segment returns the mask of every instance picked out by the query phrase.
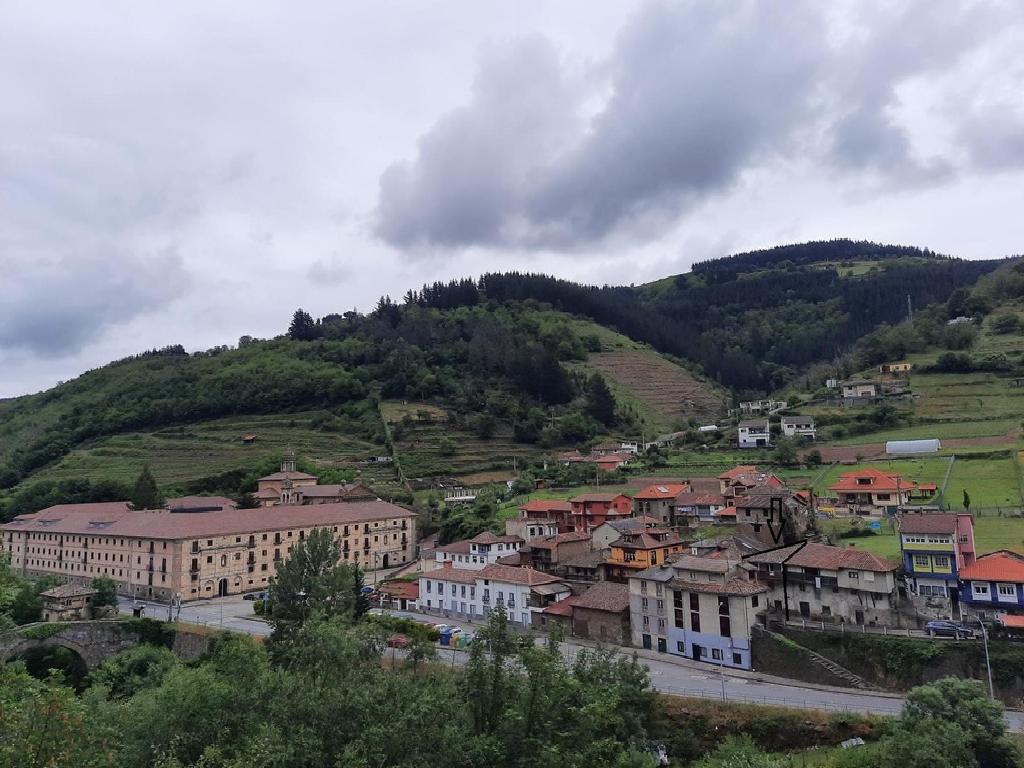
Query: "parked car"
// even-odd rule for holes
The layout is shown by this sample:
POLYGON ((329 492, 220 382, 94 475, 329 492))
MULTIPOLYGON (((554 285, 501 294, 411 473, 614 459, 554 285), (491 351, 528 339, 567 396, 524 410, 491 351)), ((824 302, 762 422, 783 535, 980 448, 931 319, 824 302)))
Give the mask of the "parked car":
POLYGON ((399 634, 395 634, 388 638, 386 643, 388 647, 400 649, 406 649, 411 645, 410 640, 405 635, 399 634))
POLYGON ((939 637, 951 637, 959 639, 969 639, 974 637, 974 630, 970 627, 956 622, 944 620, 935 620, 927 623, 925 628, 930 636, 939 637))
POLYGON ((243 597, 243 599, 249 601, 262 601, 268 598, 268 594, 264 591, 260 591, 262 592, 246 593, 243 597))

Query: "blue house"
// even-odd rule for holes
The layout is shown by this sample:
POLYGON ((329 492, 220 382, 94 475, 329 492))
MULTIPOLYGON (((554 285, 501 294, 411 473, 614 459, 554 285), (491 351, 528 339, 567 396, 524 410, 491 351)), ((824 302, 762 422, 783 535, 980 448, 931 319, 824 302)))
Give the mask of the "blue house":
POLYGON ((960 594, 962 603, 976 610, 1013 613, 1024 612, 1024 556, 1007 550, 1000 550, 977 558, 973 563, 962 568, 960 572, 960 594))

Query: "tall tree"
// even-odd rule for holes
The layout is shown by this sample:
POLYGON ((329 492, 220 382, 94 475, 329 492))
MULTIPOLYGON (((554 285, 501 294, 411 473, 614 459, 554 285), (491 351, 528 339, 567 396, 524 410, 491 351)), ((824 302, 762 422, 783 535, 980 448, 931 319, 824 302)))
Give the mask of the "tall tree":
POLYGON ((368 613, 370 607, 369 598, 364 590, 365 584, 364 574, 361 568, 357 564, 352 567, 353 601, 353 620, 358 621, 360 618, 368 613))
POLYGON ((155 479, 146 464, 134 484, 130 497, 130 502, 133 508, 137 510, 156 509, 162 507, 163 499, 160 494, 155 479))
POLYGON ((353 615, 355 602, 353 569, 341 562, 341 549, 329 528, 316 528, 293 548, 292 552, 277 570, 277 574, 269 589, 272 610, 269 619, 274 628, 274 638, 286 638, 309 617, 315 614, 322 616, 353 615))
POLYGON ((116 584, 110 577, 98 577, 92 581, 92 588, 96 590, 96 594, 92 597, 91 604, 95 607, 117 606, 117 601, 116 584))
POLYGON ((971 500, 967 491, 966 488, 963 491, 963 504, 965 511, 969 511, 970 509, 971 500))
POLYGON ((609 426, 615 423, 616 400, 611 390, 600 373, 595 372, 588 381, 586 395, 587 410, 590 415, 601 423, 609 426))
POLYGON ((316 324, 311 315, 300 308, 295 311, 289 327, 288 334, 291 339, 299 341, 308 341, 316 338, 318 334, 316 324))

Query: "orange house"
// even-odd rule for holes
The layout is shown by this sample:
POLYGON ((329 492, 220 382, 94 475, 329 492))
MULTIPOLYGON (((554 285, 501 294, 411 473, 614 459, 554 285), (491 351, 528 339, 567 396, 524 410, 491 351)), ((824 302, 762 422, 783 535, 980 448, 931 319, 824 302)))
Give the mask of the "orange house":
POLYGON ((606 562, 606 575, 609 580, 626 580, 630 573, 640 571, 652 566, 665 564, 673 555, 684 553, 686 546, 677 533, 666 528, 650 528, 624 533, 621 538, 611 544, 609 558, 606 562))

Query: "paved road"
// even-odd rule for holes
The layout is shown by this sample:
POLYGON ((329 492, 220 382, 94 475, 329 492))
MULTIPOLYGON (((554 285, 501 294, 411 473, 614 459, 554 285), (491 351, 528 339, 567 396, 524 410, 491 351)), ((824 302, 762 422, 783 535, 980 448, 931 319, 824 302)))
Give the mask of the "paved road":
MULTIPOLYGON (((903 698, 868 692, 849 692, 808 687, 797 681, 788 684, 751 677, 749 673, 720 672, 714 667, 655 658, 640 657, 640 662, 648 668, 653 688, 664 693, 693 697, 749 703, 771 704, 806 709, 893 715, 902 711, 903 698)), ((186 603, 181 609, 180 620, 261 636, 270 635, 270 626, 254 617, 253 603, 237 596, 186 603)), ((453 623, 471 628, 474 624, 461 619, 446 620, 440 617, 400 611, 388 611, 393 615, 401 616, 427 623, 453 623)), ((167 606, 156 603, 139 603, 147 608, 144 615, 158 619, 167 619, 167 606)), ((441 661, 452 659, 453 664, 463 664, 468 654, 441 647, 439 653, 441 661)), ((570 661, 587 646, 564 640, 561 651, 570 661)), ((1024 712, 1006 712, 1011 730, 1024 731, 1024 712)), ((132 600, 122 599, 120 603, 121 612, 131 614, 132 600)))
MULTIPOLYGON (((267 624, 254 616, 253 601, 246 601, 240 596, 227 597, 183 603, 178 617, 181 621, 261 636, 268 636, 272 630, 267 624)), ((169 618, 167 605, 148 601, 133 601, 129 598, 119 599, 119 613, 131 615, 135 606, 144 606, 144 616, 164 621, 169 618)))

